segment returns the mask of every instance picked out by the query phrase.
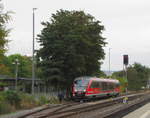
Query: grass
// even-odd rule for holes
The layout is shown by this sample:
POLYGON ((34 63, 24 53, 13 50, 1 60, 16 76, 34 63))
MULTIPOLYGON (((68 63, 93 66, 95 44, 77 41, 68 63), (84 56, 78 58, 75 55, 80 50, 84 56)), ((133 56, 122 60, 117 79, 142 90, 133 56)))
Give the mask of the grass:
POLYGON ((39 106, 46 104, 58 104, 60 103, 57 97, 51 96, 52 97, 47 97, 42 95, 38 97, 38 98, 29 94, 13 91, 12 91, 8 90, 10 91, 0 92, 0 115, 2 114, 6 114, 18 111, 18 110, 29 109, 39 106))

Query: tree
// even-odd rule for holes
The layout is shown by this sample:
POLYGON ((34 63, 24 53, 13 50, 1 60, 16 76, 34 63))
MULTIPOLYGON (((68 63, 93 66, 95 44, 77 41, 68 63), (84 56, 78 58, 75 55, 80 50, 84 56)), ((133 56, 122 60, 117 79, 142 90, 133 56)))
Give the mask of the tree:
POLYGON ((0 75, 10 75, 10 71, 8 67, 6 65, 2 64, 0 64, 0 68, 1 72, 0 70, 0 75))
POLYGON ((112 75, 112 78, 114 78, 118 80, 119 80, 121 87, 121 91, 125 92, 128 85, 128 81, 125 76, 125 72, 123 71, 116 71, 118 72, 114 72, 112 75))
POLYGON ((78 76, 90 76, 98 74, 100 70, 100 65, 102 64, 101 60, 104 59, 104 55, 105 55, 103 48, 106 44, 105 40, 102 36, 102 31, 104 30, 104 26, 99 24, 101 23, 101 22, 97 20, 92 16, 90 14, 86 14, 82 11, 74 11, 60 10, 55 13, 57 14, 52 14, 52 19, 48 22, 43 22, 42 24, 44 27, 39 36, 38 34, 38 41, 40 44, 42 48, 38 51, 39 63, 39 67, 41 67, 43 71, 43 75, 45 79, 47 82, 45 83, 50 83, 54 85, 55 86, 59 85, 60 87, 63 83, 66 87, 70 85, 73 79, 78 76))
POLYGON ((2 56, 4 56, 5 51, 6 53, 6 46, 8 42, 7 38, 5 37, 7 37, 10 30, 6 28, 6 25, 10 19, 10 14, 9 16, 10 12, 8 12, 4 13, 3 11, 3 7, 1 3, 0 4, 0 60, 2 56))
POLYGON ((24 77, 31 78, 32 66, 32 62, 31 57, 25 56, 23 56, 19 54, 14 54, 7 57, 7 63, 6 61, 5 65, 10 68, 10 72, 13 77, 15 77, 15 72, 16 68, 15 61, 17 58, 19 63, 18 68, 18 77, 24 77))
MULTIPOLYGON (((6 51, 6 46, 8 42, 9 41, 5 38, 8 36, 9 31, 10 30, 6 28, 6 25, 10 19, 9 12, 5 13, 3 11, 3 7, 1 3, 0 2, 0 74, 7 75, 11 74, 10 73, 8 66, 7 68, 6 65, 1 62, 3 62, 5 57, 4 58, 4 54, 6 51)), ((1 0, 0 1, 1 2, 1 0)))
POLYGON ((142 65, 139 63, 134 63, 130 68, 129 66, 128 73, 128 79, 129 83, 128 81, 129 87, 129 89, 136 90, 138 90, 142 88, 142 87, 146 87, 148 79, 149 79, 150 73, 150 68, 147 67, 142 65))
MULTIPOLYGON (((127 70, 127 74, 128 88, 130 90, 139 90, 143 87, 146 87, 148 79, 149 79, 150 75, 150 68, 147 67, 142 65, 139 63, 134 63, 134 64, 129 66, 127 70)), ((127 83, 126 82, 125 77, 124 79, 125 73, 123 71, 120 71, 113 73, 113 77, 118 78, 123 78, 121 79, 125 80, 124 82, 122 81, 123 83, 127 83)))

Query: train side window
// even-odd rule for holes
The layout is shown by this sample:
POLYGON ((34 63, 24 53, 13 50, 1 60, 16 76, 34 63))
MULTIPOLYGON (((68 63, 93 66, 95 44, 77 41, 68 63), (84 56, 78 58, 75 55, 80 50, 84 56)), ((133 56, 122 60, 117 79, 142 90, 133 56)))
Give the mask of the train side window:
POLYGON ((112 83, 107 83, 107 90, 110 90, 110 84, 112 83))
POLYGON ((91 84, 91 88, 99 88, 99 83, 98 82, 94 82, 94 80, 91 84))
POLYGON ((107 82, 102 82, 102 90, 108 90, 107 82))
POLYGON ((109 90, 113 90, 114 88, 114 84, 113 83, 109 83, 109 90))
POLYGON ((106 90, 111 90, 111 83, 107 82, 107 86, 106 90))
POLYGON ((99 82, 99 88, 102 88, 102 84, 103 83, 99 82))

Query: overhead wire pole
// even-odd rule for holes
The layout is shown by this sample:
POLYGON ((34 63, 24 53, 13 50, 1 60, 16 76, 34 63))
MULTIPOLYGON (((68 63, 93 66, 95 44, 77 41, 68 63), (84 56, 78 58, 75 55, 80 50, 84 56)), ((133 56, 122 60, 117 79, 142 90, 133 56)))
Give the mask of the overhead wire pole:
POLYGON ((34 11, 38 8, 33 8, 33 45, 32 56, 32 94, 34 94, 34 90, 35 76, 35 59, 34 55, 35 51, 35 46, 34 41, 35 43, 35 36, 34 38, 35 33, 35 29, 34 28, 35 28, 34 24, 35 26, 34 19, 35 21, 35 16, 34 11))
POLYGON ((112 48, 109 48, 109 75, 111 75, 110 72, 110 49, 112 48))

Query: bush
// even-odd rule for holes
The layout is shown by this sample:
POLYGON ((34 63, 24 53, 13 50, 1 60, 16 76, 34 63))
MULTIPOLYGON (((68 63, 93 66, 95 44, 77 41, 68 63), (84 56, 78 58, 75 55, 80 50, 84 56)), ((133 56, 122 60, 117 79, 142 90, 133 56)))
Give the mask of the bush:
POLYGON ((8 103, 4 101, 0 101, 0 114, 3 114, 8 113, 16 110, 15 109, 15 108, 8 103))
POLYGON ((20 94, 21 102, 20 104, 21 108, 28 109, 28 108, 32 108, 38 105, 38 104, 34 97, 28 94, 22 94, 24 93, 20 94))
POLYGON ((45 96, 40 96, 39 99, 39 105, 48 104, 49 103, 49 99, 45 96))
POLYGON ((4 96, 4 92, 0 92, 0 114, 4 114, 10 112, 12 110, 11 105, 6 102, 4 96))
POLYGON ((57 97, 51 96, 49 99, 50 102, 48 103, 52 104, 56 104, 60 103, 60 102, 57 97))
POLYGON ((31 95, 19 92, 14 91, 10 91, 10 90, 8 91, 0 92, 0 114, 3 114, 12 112, 16 111, 16 110, 21 108, 22 109, 27 109, 35 107, 39 104, 38 103, 35 98, 36 97, 31 96, 31 95))
POLYGON ((20 106, 20 103, 21 99, 18 93, 15 91, 7 90, 9 91, 4 92, 3 95, 4 93, 4 98, 6 102, 7 102, 11 105, 14 105, 16 107, 20 106))
POLYGON ((37 97, 32 96, 32 95, 19 92, 14 91, 10 91, 10 90, 8 91, 0 92, 0 114, 3 114, 13 112, 17 110, 18 109, 29 109, 35 107, 39 105, 48 104, 48 103, 52 104, 56 104, 59 103, 58 99, 59 98, 55 97, 50 96, 52 97, 40 96, 39 98, 37 97))

